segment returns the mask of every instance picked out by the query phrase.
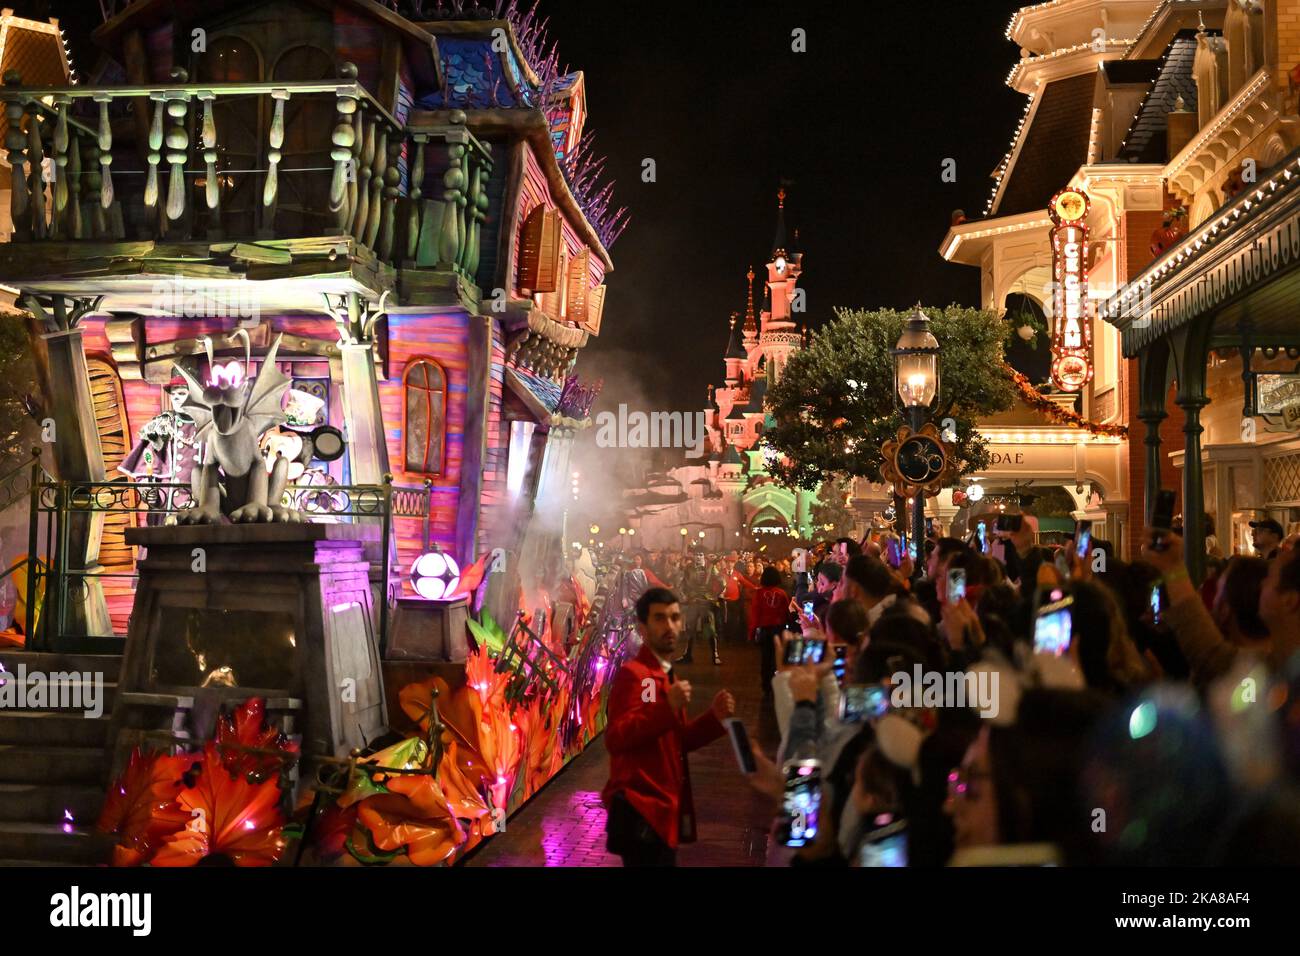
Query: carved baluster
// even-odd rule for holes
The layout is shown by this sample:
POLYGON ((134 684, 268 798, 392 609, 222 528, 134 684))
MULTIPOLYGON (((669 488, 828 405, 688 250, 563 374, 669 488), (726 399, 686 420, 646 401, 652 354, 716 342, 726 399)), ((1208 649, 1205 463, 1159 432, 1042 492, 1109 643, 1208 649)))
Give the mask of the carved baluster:
POLYGON ((55 96, 57 118, 52 140, 54 153, 53 161, 54 182, 53 189, 54 211, 51 224, 51 235, 57 238, 66 238, 67 207, 69 195, 67 177, 69 134, 67 115, 70 97, 63 95, 55 96))
MULTIPOLYGON (((161 149, 163 142, 163 118, 166 107, 164 92, 150 94, 154 105, 152 121, 148 137, 148 152, 147 157, 148 165, 144 194, 144 205, 152 212, 156 213, 159 194, 159 166, 161 159, 161 149)), ((151 217, 156 221, 158 216, 151 217)))
POLYGON ((68 156, 68 176, 70 192, 68 224, 68 236, 73 239, 84 239, 82 203, 82 171, 81 153, 83 146, 81 136, 73 132, 68 156))
POLYGON ((377 243, 381 222, 381 206, 388 156, 387 146, 389 137, 388 129, 378 124, 382 121, 377 117, 376 145, 371 177, 369 183, 370 194, 368 202, 368 213, 366 233, 364 244, 373 250, 377 248, 377 243))
POLYGON ((363 118, 365 134, 356 171, 357 209, 353 233, 358 242, 364 242, 369 211, 369 183, 372 176, 372 165, 375 157, 376 135, 376 120, 372 118, 363 118))
POLYGON ((364 127, 362 114, 359 107, 353 116, 353 134, 352 159, 346 176, 348 196, 347 217, 344 221, 345 231, 351 231, 355 235, 354 225, 359 205, 359 192, 358 171, 361 166, 361 158, 364 141, 364 127))
POLYGON ((30 190, 31 212, 31 224, 33 237, 39 239, 47 237, 47 225, 45 217, 45 180, 46 174, 41 133, 41 117, 37 102, 28 104, 28 159, 30 166, 28 177, 28 186, 30 190))
POLYGON ((86 171, 83 175, 85 180, 84 194, 87 202, 91 203, 91 221, 88 225, 89 238, 104 238, 107 231, 107 221, 104 207, 101 201, 103 179, 98 138, 89 138, 84 146, 84 167, 86 171))
POLYGON ((459 264, 464 229, 461 216, 465 203, 466 180, 463 162, 466 149, 464 145, 454 144, 448 147, 449 165, 443 177, 443 200, 446 205, 444 209, 438 255, 438 263, 459 264))
POLYGON ((200 91, 196 96, 203 104, 203 114, 201 136, 205 166, 205 203, 210 213, 208 228, 209 238, 219 238, 221 234, 220 197, 220 184, 217 166, 218 155, 217 144, 217 133, 214 114, 215 93, 209 91, 200 91))
POLYGON ((425 151, 428 138, 426 134, 419 134, 414 137, 413 146, 413 157, 410 177, 409 198, 409 210, 405 259, 413 262, 416 257, 422 212, 422 187, 425 171, 425 151))
POLYGON ((270 93, 275 103, 272 121, 269 129, 268 168, 264 185, 263 204, 265 208, 264 223, 264 232, 269 236, 274 235, 274 214, 278 188, 278 165, 282 156, 281 150, 284 140, 284 114, 285 104, 289 97, 289 91, 277 88, 270 93))
POLYGON ((384 183, 383 189, 384 199, 378 249, 381 260, 390 262, 394 238, 397 200, 399 193, 400 175, 399 162, 402 145, 400 136, 395 130, 388 142, 387 162, 383 177, 384 183))
POLYGON ((491 162, 479 156, 475 162, 469 211, 469 226, 464 259, 464 267, 467 274, 472 277, 476 275, 481 255, 481 228, 488 216, 489 200, 487 184, 492 168, 491 162))
MULTIPOLYGON (((337 96, 337 121, 332 133, 332 143, 331 158, 334 163, 328 209, 336 214, 336 225, 339 230, 345 230, 350 220, 351 209, 348 181, 349 165, 352 161, 356 137, 354 118, 357 108, 357 97, 353 91, 340 91, 337 96)), ((344 63, 340 71, 342 79, 355 79, 358 70, 354 64, 344 63)))
POLYGON ((114 199, 114 193, 111 175, 112 150, 112 131, 109 116, 109 104, 112 98, 110 93, 97 93, 93 97, 99 105, 98 148, 98 160, 101 170, 99 177, 100 205, 103 210, 109 210, 114 199))
MULTIPOLYGON (((15 98, 7 98, 5 108, 7 123, 6 141, 7 157, 11 170, 11 219, 14 231, 14 238, 26 238, 25 219, 28 207, 28 197, 24 167, 27 138, 20 127, 25 111, 23 103, 15 98)), ((21 85, 21 75, 16 71, 6 71, 3 78, 5 87, 12 88, 21 85)))
MULTIPOLYGON (((170 166, 170 175, 166 211, 168 219, 175 221, 184 216, 187 192, 184 179, 184 166, 187 158, 190 139, 186 120, 189 107, 189 94, 182 90, 168 91, 167 112, 172 124, 166 134, 165 141, 168 151, 166 158, 170 166)), ((178 67, 171 71, 172 79, 180 85, 188 81, 187 71, 178 67)))

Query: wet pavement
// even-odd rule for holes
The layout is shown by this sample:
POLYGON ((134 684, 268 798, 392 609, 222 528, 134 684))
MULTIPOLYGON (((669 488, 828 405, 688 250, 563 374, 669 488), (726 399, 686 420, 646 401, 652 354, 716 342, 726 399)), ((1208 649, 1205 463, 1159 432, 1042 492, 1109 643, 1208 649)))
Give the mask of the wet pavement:
MULTIPOLYGON (((605 852, 605 812, 599 796, 608 776, 608 757, 602 736, 594 741, 519 812, 508 820, 506 830, 484 843, 462 863, 466 866, 527 866, 582 867, 620 866, 619 858, 605 852)), ((769 803, 752 791, 739 772, 729 740, 724 737, 690 755, 691 780, 698 819, 699 841, 679 849, 678 862, 680 866, 763 866, 772 816, 769 803)), ((692 683, 691 715, 701 713, 719 689, 728 688, 737 699, 737 715, 768 754, 772 756, 779 741, 770 703, 762 701, 759 686, 759 655, 755 645, 727 644, 722 649, 723 666, 713 667, 708 653, 695 652, 695 663, 678 665, 678 674, 692 683)))

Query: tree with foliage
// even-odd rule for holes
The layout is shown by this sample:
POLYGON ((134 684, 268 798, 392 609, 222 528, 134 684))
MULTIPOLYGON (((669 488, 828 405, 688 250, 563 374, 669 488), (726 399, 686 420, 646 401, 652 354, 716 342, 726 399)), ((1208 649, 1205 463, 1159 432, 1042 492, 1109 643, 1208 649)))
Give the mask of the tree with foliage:
POLYGON ((29 460, 29 450, 39 437, 39 427, 29 408, 30 397, 39 391, 26 325, 26 316, 20 312, 0 310, 0 473, 6 473, 24 460, 29 460))
POLYGON ((813 539, 834 538, 854 536, 857 523, 857 516, 848 505, 848 498, 851 492, 851 487, 849 482, 837 477, 824 481, 819 490, 817 503, 812 506, 810 513, 813 539))
MULTIPOLYGON (((770 470, 786 486, 814 490, 831 475, 848 475, 881 482, 881 445, 907 423, 895 392, 893 350, 912 311, 838 309, 836 319, 816 334, 809 347, 793 355, 766 396, 774 424, 764 432, 764 443, 778 454, 770 470)), ((951 417, 961 475, 988 467, 988 446, 975 430, 975 420, 1012 408, 1015 394, 1012 382, 1000 371, 1010 327, 991 312, 954 306, 925 310, 940 346, 941 389, 931 419, 939 428, 951 417)))

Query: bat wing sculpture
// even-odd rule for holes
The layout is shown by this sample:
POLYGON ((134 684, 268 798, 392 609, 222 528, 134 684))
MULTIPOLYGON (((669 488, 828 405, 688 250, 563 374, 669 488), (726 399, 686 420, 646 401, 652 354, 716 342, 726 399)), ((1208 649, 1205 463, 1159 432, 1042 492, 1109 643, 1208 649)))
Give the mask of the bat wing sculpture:
POLYGON ((198 425, 196 437, 203 449, 203 459, 194 472, 195 507, 179 514, 180 523, 220 523, 224 514, 233 522, 303 521, 301 513, 280 505, 287 479, 288 461, 280 456, 268 471, 258 447, 263 434, 287 419, 282 407, 291 382, 274 364, 281 339, 278 335, 264 359, 258 375, 250 382, 251 347, 247 332, 241 329, 247 355, 242 367, 236 359, 224 365, 214 362, 210 340, 208 344, 209 377, 205 384, 179 364, 174 368, 189 384, 189 396, 183 408, 198 425))

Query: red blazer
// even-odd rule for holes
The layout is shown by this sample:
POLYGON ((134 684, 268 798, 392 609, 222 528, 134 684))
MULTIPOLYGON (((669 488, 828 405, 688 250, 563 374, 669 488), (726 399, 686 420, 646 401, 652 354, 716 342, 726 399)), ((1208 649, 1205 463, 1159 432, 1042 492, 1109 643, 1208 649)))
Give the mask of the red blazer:
POLYGON ((711 709, 688 723, 685 708, 674 714, 668 703, 668 679, 651 648, 643 646, 637 656, 623 665, 614 677, 608 703, 605 743, 610 756, 610 778, 601 795, 607 807, 612 796, 622 792, 630 804, 671 848, 695 840, 695 820, 686 755, 724 735, 725 729, 711 709))
POLYGON ((767 627, 780 627, 785 625, 789 617, 790 595, 778 586, 761 587, 754 593, 751 605, 750 624, 752 628, 767 627))

